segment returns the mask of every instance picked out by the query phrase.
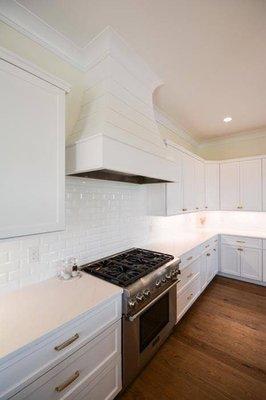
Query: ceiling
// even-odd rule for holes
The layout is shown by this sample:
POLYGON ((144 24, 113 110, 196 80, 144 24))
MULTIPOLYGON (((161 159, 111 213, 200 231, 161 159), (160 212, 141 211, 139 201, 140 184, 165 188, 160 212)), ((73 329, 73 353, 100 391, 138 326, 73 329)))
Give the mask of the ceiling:
POLYGON ((108 25, 117 30, 163 80, 165 84, 155 92, 155 104, 181 125, 191 136, 200 141, 244 131, 257 130, 266 126, 266 0, 74 0, 20 0, 17 1, 79 46, 84 46, 108 25), (222 119, 227 116, 232 116, 232 122, 225 124, 222 119))

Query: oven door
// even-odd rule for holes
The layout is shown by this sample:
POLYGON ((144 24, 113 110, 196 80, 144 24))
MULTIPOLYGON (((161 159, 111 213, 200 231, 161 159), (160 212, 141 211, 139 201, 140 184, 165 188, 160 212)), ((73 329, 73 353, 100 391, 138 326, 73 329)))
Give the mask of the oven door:
POLYGON ((129 319, 124 316, 123 319, 123 387, 125 387, 132 381, 145 365, 153 356, 161 345, 169 335, 175 324, 176 316, 176 284, 174 284, 161 294, 157 299, 134 316, 129 319))

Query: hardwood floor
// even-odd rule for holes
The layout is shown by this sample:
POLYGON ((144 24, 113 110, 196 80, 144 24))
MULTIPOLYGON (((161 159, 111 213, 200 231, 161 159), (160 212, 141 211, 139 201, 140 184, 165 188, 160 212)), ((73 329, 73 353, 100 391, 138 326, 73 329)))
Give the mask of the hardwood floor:
POLYGON ((238 400, 266 400, 266 288, 259 286, 217 276, 179 323, 172 334, 152 360, 124 394, 119 397, 120 400, 225 400, 231 399, 238 400))

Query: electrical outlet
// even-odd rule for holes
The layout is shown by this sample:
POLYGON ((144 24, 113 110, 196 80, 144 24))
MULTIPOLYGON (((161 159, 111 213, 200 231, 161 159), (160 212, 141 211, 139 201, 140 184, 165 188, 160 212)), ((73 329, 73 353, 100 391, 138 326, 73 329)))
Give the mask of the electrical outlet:
POLYGON ((39 247, 35 246, 33 246, 28 248, 28 257, 29 263, 39 262, 40 258, 39 251, 39 247))

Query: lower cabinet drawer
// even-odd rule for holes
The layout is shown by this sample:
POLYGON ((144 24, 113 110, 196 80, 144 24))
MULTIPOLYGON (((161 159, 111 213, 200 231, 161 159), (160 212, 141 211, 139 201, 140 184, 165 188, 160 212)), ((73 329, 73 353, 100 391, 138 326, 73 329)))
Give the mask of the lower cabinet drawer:
POLYGON ((78 393, 85 387, 113 360, 121 357, 121 321, 114 324, 105 332, 78 350, 55 367, 28 386, 16 395, 11 398, 14 400, 20 400, 24 399, 31 400, 51 400, 68 399, 71 394, 78 393))
POLYGON ((181 274, 179 275, 179 279, 180 281, 177 286, 177 290, 179 291, 182 288, 189 282, 193 279, 194 279, 197 274, 199 274, 201 267, 201 260, 202 260, 201 256, 195 260, 188 266, 185 268, 181 270, 181 274))
POLYGON ((262 239, 256 238, 246 237, 240 236, 222 235, 221 238, 221 243, 224 244, 238 246, 249 247, 258 248, 262 248, 262 239))
POLYGON ((117 394, 121 391, 122 387, 121 372, 121 363, 120 359, 116 359, 99 375, 87 386, 80 392, 76 394, 72 395, 72 393, 66 400, 111 400, 115 398, 117 394))
POLYGON ((198 296, 201 290, 201 287, 200 276, 197 276, 192 282, 177 294, 177 321, 179 320, 192 304, 198 296))

